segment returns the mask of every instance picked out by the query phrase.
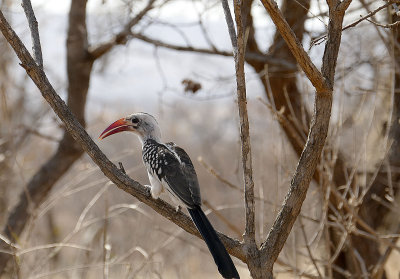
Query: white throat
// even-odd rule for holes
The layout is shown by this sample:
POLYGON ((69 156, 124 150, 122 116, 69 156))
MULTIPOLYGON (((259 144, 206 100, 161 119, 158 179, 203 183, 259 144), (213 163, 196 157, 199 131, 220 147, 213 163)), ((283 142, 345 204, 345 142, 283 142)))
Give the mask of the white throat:
POLYGON ((152 130, 150 131, 146 131, 146 133, 137 133, 137 134, 142 145, 143 148, 143 146, 145 141, 151 139, 159 143, 161 143, 161 134, 160 130, 158 126, 152 127, 152 130))

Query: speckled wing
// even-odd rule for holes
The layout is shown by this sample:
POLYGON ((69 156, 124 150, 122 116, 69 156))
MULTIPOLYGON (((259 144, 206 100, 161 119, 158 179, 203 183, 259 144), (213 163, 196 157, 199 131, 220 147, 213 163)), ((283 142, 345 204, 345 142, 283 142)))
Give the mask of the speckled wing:
POLYGON ((170 152, 166 152, 165 154, 168 165, 164 166, 164 176, 163 178, 167 183, 169 187, 174 193, 178 198, 184 202, 186 206, 191 207, 197 205, 201 205, 201 201, 200 190, 198 181, 196 173, 193 165, 187 153, 181 148, 172 143, 168 143, 165 145, 170 152))

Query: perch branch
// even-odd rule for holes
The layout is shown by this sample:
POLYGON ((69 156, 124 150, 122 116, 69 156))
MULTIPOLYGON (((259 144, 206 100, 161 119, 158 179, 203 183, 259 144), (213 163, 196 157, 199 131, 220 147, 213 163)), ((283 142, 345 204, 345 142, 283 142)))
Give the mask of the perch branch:
MULTIPOLYGON (((176 209, 161 199, 156 200, 152 199, 149 190, 139 183, 133 180, 121 171, 107 158, 93 141, 82 126, 71 112, 65 103, 56 92, 48 80, 42 68, 37 65, 27 49, 5 18, 0 10, 0 30, 18 57, 27 73, 38 88, 44 98, 64 124, 66 129, 98 166, 103 173, 119 188, 137 198, 137 199, 150 207, 158 213, 176 224, 186 231, 200 238, 200 235, 189 217, 181 212, 176 213, 176 209)), ((246 259, 240 242, 223 234, 217 233, 229 252, 234 256, 245 262, 246 259)))

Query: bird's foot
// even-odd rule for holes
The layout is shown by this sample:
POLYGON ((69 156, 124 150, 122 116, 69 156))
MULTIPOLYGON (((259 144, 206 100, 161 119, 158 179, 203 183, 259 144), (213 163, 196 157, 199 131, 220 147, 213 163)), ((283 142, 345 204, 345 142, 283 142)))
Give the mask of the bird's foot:
POLYGON ((151 185, 142 185, 149 190, 152 197, 155 198, 153 196, 152 189, 151 185))
POLYGON ((181 211, 182 207, 179 205, 177 205, 175 209, 176 213, 182 212, 181 211))
POLYGON ((157 200, 160 196, 161 192, 156 190, 152 185, 143 185, 150 190, 151 195, 153 199, 157 200))

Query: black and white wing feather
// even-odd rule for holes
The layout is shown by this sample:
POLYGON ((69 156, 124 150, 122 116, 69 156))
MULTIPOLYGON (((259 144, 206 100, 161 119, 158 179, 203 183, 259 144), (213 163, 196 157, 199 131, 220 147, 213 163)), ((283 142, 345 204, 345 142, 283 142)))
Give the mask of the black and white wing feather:
POLYGON ((189 207, 192 207, 197 205, 201 205, 201 200, 199 184, 195 170, 191 160, 187 153, 181 148, 172 143, 168 143, 164 146, 166 146, 169 152, 166 152, 166 156, 172 161, 172 164, 168 164, 166 167, 164 178, 169 187, 177 196, 181 200, 189 207))
POLYGON ((191 208, 198 205, 201 206, 201 199, 199 185, 196 173, 192 163, 187 153, 181 148, 172 143, 161 144, 151 140, 145 143, 143 151, 143 159, 147 167, 148 171, 162 183, 167 185, 167 190, 174 196, 184 203, 187 207, 191 208))

